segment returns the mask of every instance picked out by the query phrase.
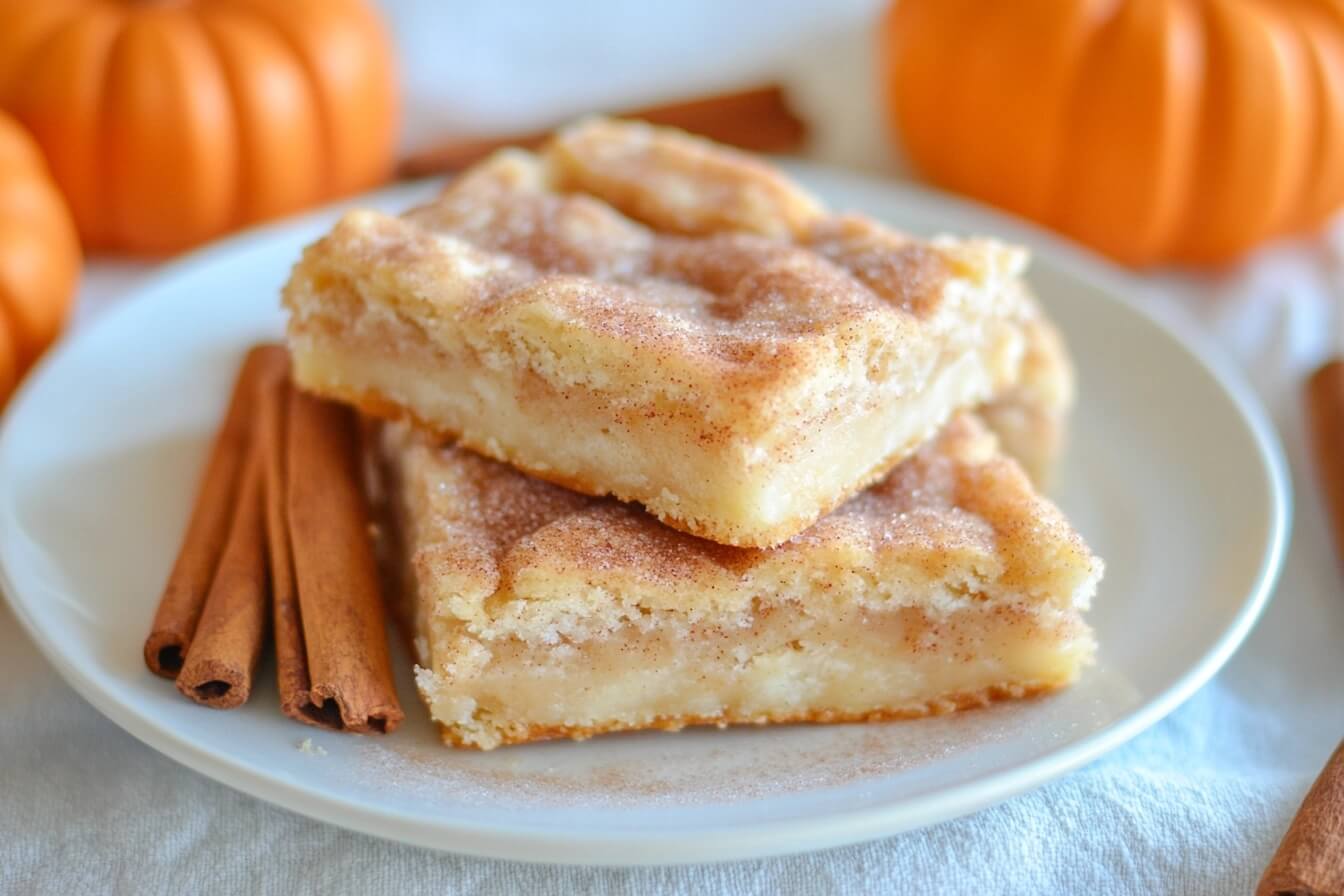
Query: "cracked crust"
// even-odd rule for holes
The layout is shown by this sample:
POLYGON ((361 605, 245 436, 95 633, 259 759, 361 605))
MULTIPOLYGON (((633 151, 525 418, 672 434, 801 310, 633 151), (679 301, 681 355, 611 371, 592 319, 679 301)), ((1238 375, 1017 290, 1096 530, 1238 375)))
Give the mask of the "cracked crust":
POLYGON ((296 381, 317 394, 364 401, 370 409, 392 404, 477 451, 587 492, 639 502, 666 523, 727 545, 767 547, 782 543, 887 471, 959 411, 981 404, 1019 382, 1033 308, 1021 283, 1026 251, 991 240, 914 239, 861 216, 832 213, 761 161, 679 134, 638 125, 596 121, 567 130, 539 153, 502 152, 455 179, 436 201, 398 217, 354 210, 305 252, 284 291, 296 381))

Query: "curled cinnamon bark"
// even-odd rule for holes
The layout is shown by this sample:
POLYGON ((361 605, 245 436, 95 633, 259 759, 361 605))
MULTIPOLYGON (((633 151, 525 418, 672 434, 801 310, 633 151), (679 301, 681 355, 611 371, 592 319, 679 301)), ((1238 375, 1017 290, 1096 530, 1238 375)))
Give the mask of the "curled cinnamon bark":
POLYGON ((258 445, 254 438, 228 539, 195 633, 176 681, 178 690, 192 700, 212 708, 229 709, 247 702, 266 633, 269 597, 263 504, 263 472, 258 445))
POLYGON ((1321 366, 1308 380, 1305 394, 1309 431, 1320 489, 1329 517, 1338 561, 1344 565, 1344 359, 1335 359, 1321 366))
POLYGON ((1257 888, 1255 896, 1344 896, 1344 743, 1341 743, 1308 793, 1257 888))
POLYGON ((277 682, 282 712, 289 717, 310 724, 319 724, 318 718, 310 711, 311 691, 297 590, 295 583, 286 505, 287 436, 286 425, 291 384, 286 376, 269 384, 262 396, 258 426, 263 449, 266 527, 273 602, 273 624, 277 662, 277 682))
POLYGON ((386 639, 385 613, 370 535, 370 517, 362 487, 356 419, 348 408, 312 397, 283 384, 284 401, 268 398, 264 432, 284 432, 282 454, 272 442, 268 450, 268 530, 275 584, 275 626, 282 709, 289 716, 309 724, 359 733, 390 733, 404 718, 395 690, 386 639))
POLYGON ((255 412, 259 382, 288 366, 287 352, 279 346, 263 345, 250 350, 237 378, 226 417, 216 437, 198 492, 190 520, 143 649, 145 663, 154 674, 174 679, 180 671, 191 644, 227 540, 236 505, 255 412))

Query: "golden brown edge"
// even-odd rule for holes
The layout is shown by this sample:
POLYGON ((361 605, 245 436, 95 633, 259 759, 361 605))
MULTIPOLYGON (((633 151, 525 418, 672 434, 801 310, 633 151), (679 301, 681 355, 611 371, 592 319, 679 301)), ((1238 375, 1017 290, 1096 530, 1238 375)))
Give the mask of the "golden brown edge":
MULTIPOLYGON (((728 713, 712 716, 702 715, 662 716, 637 724, 611 722, 586 726, 562 726, 530 725, 498 730, 501 736, 498 746, 513 745, 557 739, 585 740, 601 734, 655 730, 674 732, 690 726, 706 726, 800 724, 843 724, 909 720, 986 707, 997 702, 1040 696, 1066 688, 1072 680, 1055 682, 997 683, 979 691, 959 693, 939 697, 922 705, 895 709, 877 709, 853 714, 828 710, 797 713, 744 716, 728 713)), ((436 721, 443 743, 460 748, 483 750, 481 746, 458 738, 451 727, 436 721)))

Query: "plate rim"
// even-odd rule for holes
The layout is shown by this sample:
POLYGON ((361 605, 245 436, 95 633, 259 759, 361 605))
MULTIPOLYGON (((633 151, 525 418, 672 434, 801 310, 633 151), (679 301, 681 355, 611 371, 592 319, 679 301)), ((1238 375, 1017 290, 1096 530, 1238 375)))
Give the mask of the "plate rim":
MULTIPOLYGON (((938 791, 882 805, 772 822, 678 832, 652 837, 643 832, 604 832, 596 837, 511 824, 415 820, 366 800, 357 802, 257 770, 227 754, 198 745, 189 738, 134 711, 69 662, 17 596, 0 549, 0 590, 26 633, 63 679, 92 707, 141 742, 198 773, 261 800, 338 827, 435 850, 494 858, 578 865, 631 866, 741 860, 816 850, 893 835, 969 814, 1063 776, 1117 748, 1166 717, 1209 681, 1242 645, 1273 594, 1289 545, 1293 498, 1287 462, 1271 419, 1242 371, 1184 309, 1163 303, 1143 303, 1139 297, 1154 290, 1108 261, 1031 224, 975 202, 910 183, 862 175, 811 162, 789 161, 786 167, 803 173, 810 185, 825 182, 880 191, 915 208, 938 206, 1005 238, 1025 244, 1067 275, 1096 286, 1108 298, 1160 328, 1212 377, 1245 424, 1267 478, 1270 508, 1267 538, 1256 575, 1240 608, 1212 647, 1167 688, 1126 715, 1086 737, 1010 769, 985 774, 938 791)), ((195 250, 155 270, 96 319, 47 352, 17 389, 0 421, 0 460, 13 437, 13 422, 39 380, 90 337, 167 284, 230 255, 257 249, 279 234, 314 226, 343 207, 413 195, 427 188, 427 180, 394 185, 253 228, 195 250)))

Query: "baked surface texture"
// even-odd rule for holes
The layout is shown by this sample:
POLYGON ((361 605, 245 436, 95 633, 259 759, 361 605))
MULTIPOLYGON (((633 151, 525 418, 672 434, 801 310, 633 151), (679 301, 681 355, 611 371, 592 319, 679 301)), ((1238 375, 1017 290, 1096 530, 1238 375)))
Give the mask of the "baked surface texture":
POLYGON ((695 138, 643 125, 596 120, 563 131, 537 154, 505 150, 456 178, 435 201, 398 217, 354 210, 304 253, 284 291, 296 380, 309 391, 355 404, 367 413, 410 418, 474 451, 577 491, 639 502, 668 525, 727 545, 762 547, 781 544, 887 472, 962 409, 975 407, 1021 384, 1037 310, 1022 284, 1026 252, 991 240, 913 239, 861 216, 833 214, 767 164, 695 138))
POLYGON ((781 546, 767 550, 724 546, 671 529, 630 505, 564 490, 458 447, 442 447, 405 424, 386 424, 372 440, 381 474, 384 550, 415 651, 419 691, 448 743, 482 749, 540 739, 703 724, 851 721, 919 717, 1052 690, 1070 683, 1093 654, 1093 637, 1083 618, 1103 565, 1052 504, 1037 494, 1019 465, 999 452, 995 437, 972 415, 960 415, 887 476, 781 546))

